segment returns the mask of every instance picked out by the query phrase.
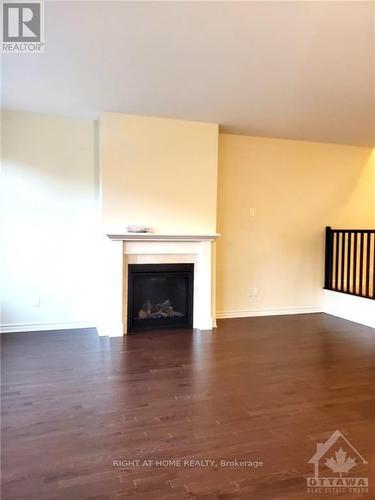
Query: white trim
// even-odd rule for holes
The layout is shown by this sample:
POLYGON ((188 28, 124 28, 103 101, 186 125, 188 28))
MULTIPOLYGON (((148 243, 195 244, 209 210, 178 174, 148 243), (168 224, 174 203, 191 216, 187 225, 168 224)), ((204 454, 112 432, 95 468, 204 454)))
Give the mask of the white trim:
POLYGON ((328 290, 324 290, 323 301, 323 311, 328 314, 339 317, 343 319, 361 324, 370 327, 375 328, 375 302, 374 300, 328 290))
POLYGON ((313 313, 317 313, 322 312, 321 307, 313 306, 301 306, 303 307, 289 308, 280 308, 270 309, 266 308, 260 309, 243 310, 235 311, 218 311, 216 314, 216 319, 237 318, 255 317, 262 316, 287 315, 300 314, 313 313))
POLYGON ((106 236, 110 239, 116 241, 120 240, 123 241, 163 241, 178 242, 189 241, 193 242, 200 241, 214 241, 220 234, 217 233, 211 234, 196 235, 192 234, 169 234, 139 233, 125 233, 121 234, 107 234, 106 236))
POLYGON ((24 333, 28 332, 56 330, 69 330, 74 329, 93 328, 97 328, 93 323, 85 322, 68 322, 66 323, 22 323, 8 324, 0 325, 0 333, 24 332, 24 333))
POLYGON ((106 324, 98 324, 96 328, 97 328, 97 332, 98 336, 120 337, 124 335, 124 325, 122 322, 116 323, 111 323, 107 322, 106 324))

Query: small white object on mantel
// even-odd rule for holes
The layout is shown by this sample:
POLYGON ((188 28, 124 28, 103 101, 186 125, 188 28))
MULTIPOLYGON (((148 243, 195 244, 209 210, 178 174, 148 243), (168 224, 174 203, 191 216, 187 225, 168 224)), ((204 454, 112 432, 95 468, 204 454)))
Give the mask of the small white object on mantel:
POLYGON ((216 324, 214 314, 214 295, 212 291, 212 245, 219 235, 218 233, 200 234, 122 233, 124 234, 107 234, 108 242, 107 253, 102 267, 104 272, 101 289, 102 305, 99 309, 101 316, 97 329, 99 335, 113 336, 121 336, 127 333, 127 263, 170 263, 185 262, 194 263, 194 296, 193 327, 202 330, 211 330, 216 324))
POLYGON ((126 228, 126 232, 129 233, 135 233, 139 234, 140 233, 145 234, 143 233, 149 234, 147 233, 152 233, 152 229, 150 226, 136 225, 129 224, 126 228))

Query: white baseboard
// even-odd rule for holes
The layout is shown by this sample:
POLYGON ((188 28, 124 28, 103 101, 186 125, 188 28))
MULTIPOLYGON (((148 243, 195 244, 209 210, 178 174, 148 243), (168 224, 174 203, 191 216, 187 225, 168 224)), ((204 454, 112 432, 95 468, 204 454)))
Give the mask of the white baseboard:
POLYGON ((76 329, 91 328, 95 328, 95 325, 93 323, 85 322, 68 322, 66 323, 26 323, 8 324, 0 325, 0 332, 3 333, 23 333, 39 331, 67 330, 76 329))
POLYGON ((251 317, 264 316, 285 315, 300 314, 313 313, 317 313, 322 312, 321 307, 313 306, 309 307, 304 305, 303 307, 289 308, 282 308, 266 309, 268 308, 246 310, 228 311, 218 311, 216 315, 216 319, 235 318, 240 318, 251 317))
POLYGON ((108 323, 101 324, 101 323, 97 325, 97 332, 98 336, 116 337, 120 337, 124 336, 124 332, 125 332, 123 323, 112 323, 108 322, 108 323))

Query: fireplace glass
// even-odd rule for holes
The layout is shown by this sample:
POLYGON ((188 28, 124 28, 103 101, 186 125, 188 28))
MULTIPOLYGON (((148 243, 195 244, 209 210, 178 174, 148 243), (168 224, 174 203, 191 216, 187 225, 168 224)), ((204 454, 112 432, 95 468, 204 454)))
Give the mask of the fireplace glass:
POLYGON ((129 264, 128 269, 128 332, 146 329, 183 328, 191 328, 193 323, 193 288, 194 264, 129 264))

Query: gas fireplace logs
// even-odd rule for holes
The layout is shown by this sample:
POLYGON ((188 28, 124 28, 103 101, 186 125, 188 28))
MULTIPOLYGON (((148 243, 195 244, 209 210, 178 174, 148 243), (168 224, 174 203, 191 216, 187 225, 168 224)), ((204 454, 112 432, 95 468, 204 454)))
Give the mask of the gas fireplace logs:
POLYGON ((179 317, 183 317, 183 314, 181 312, 175 311, 169 299, 161 303, 156 304, 152 304, 151 300, 146 300, 142 307, 138 313, 138 319, 167 318, 179 317))

